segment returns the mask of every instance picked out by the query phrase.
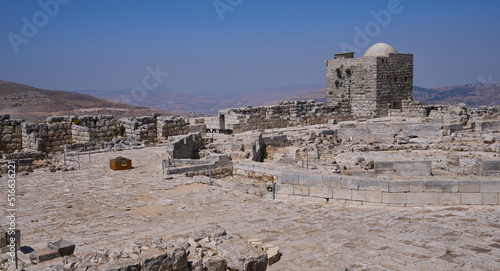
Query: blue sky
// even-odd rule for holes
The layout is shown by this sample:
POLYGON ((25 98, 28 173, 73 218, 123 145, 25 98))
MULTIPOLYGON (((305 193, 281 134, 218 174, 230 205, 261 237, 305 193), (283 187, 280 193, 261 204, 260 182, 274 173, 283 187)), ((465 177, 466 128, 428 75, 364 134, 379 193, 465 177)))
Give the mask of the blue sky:
POLYGON ((484 81, 500 81, 500 43, 500 1, 386 0, 375 1, 289 0, 208 0, 146 1, 115 0, 99 1, 68 0, 14 1, 0 0, 0 79, 51 89, 68 90, 102 89, 106 90, 129 89, 141 84, 147 72, 146 67, 156 67, 170 74, 162 80, 158 88, 191 94, 209 92, 227 93, 250 89, 325 82, 325 60, 342 51, 345 44, 355 47, 355 57, 360 57, 371 44, 383 41, 395 47, 399 53, 414 53, 414 85, 426 87, 448 86, 484 81), (33 24, 37 33, 30 32, 26 24, 33 24))

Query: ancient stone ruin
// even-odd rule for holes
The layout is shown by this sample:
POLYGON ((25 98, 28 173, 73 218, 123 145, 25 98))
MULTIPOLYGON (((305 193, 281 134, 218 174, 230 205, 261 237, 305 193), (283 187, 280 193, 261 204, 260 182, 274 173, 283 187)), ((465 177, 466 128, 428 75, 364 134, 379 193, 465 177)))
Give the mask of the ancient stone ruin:
MULTIPOLYGON (((3 157, 0 166, 5 171, 7 161, 15 161, 30 198, 45 188, 31 189, 28 185, 42 184, 40 176, 49 176, 45 182, 57 187, 69 183, 73 187, 63 191, 69 193, 84 182, 93 191, 72 195, 71 199, 85 198, 103 188, 108 191, 96 201, 111 210, 119 209, 123 217, 149 221, 151 229, 140 229, 141 238, 130 238, 135 232, 115 233, 111 231, 100 238, 127 237, 130 247, 123 249, 90 248, 88 242, 68 240, 69 232, 63 239, 76 244, 75 255, 61 255, 50 249, 35 247, 32 253, 19 252, 30 270, 265 270, 269 264, 289 267, 277 249, 271 249, 259 240, 227 235, 220 227, 179 235, 165 235, 155 227, 164 220, 175 226, 169 217, 198 208, 202 202, 206 213, 218 211, 214 216, 224 222, 224 211, 236 205, 259 200, 270 205, 277 202, 305 202, 326 206, 363 205, 389 208, 398 207, 455 206, 498 206, 500 202, 500 106, 471 108, 462 103, 455 106, 428 105, 413 101, 413 54, 399 54, 392 46, 380 42, 370 48, 363 57, 355 58, 353 53, 335 54, 335 59, 327 61, 328 104, 311 101, 287 101, 271 106, 219 110, 218 116, 186 119, 156 115, 116 120, 111 116, 81 116, 51 117, 41 124, 11 119, 9 115, 0 115, 0 149, 3 157), (165 200, 171 192, 188 193, 195 182, 201 195, 212 195, 208 203, 199 198, 186 200, 192 204, 177 212, 174 203, 165 200), (109 170, 109 160, 121 155, 133 161, 129 170, 115 171, 109 170), (220 198, 236 190, 234 202, 220 207, 220 198), (91 180, 84 174, 95 174, 97 167, 99 180, 91 180), (103 167, 91 160, 91 156, 106 162, 103 167), (59 183, 50 183, 57 175, 65 179, 59 183), (79 170, 81 160, 88 155, 88 162, 79 170), (125 195, 129 197, 119 203, 112 201, 125 195), (147 220, 160 214, 163 220, 147 220), (126 185, 126 191, 114 193, 126 185), (239 183, 241 179, 251 183, 239 183)), ((276 233, 263 227, 258 238, 270 240, 283 251, 299 251, 302 247, 312 254, 318 252, 310 246, 281 240, 293 248, 287 248, 280 244, 276 233)), ((239 211, 239 218, 232 217, 228 223, 236 228, 242 225, 240 219, 259 226, 265 219, 248 218, 244 207, 239 211)), ((203 218, 182 216, 180 220, 190 222, 182 226, 186 230, 203 218)), ((70 216, 72 230, 77 230, 79 213, 70 216)), ((37 240, 36 232, 28 231, 26 240, 37 240)), ((36 227, 36 217, 21 227, 36 227)), ((40 202, 45 209, 52 210, 52 203, 40 202)), ((118 215, 105 213, 103 217, 114 219, 118 215)), ((65 203, 66 209, 73 209, 73 204, 65 203)), ((61 224, 61 232, 65 231, 66 224, 61 224)), ((319 228, 306 233, 313 235, 319 228)), ((487 225, 498 227, 495 221, 487 225)), ((1 243, 5 251, 7 241, 1 243)))

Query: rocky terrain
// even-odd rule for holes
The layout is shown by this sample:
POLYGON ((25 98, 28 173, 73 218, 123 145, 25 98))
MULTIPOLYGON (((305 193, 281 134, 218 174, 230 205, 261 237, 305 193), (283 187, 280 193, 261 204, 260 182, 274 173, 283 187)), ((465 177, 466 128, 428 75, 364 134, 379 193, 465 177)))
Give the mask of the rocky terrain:
MULTIPOLYGON (((234 240, 246 241, 255 238, 279 247, 281 256, 279 261, 269 266, 266 270, 343 270, 348 267, 353 269, 371 266, 375 270, 497 270, 500 256, 500 210, 498 206, 484 205, 398 207, 354 202, 350 204, 324 203, 306 201, 272 200, 272 193, 265 190, 265 182, 237 175, 212 177, 212 186, 206 176, 163 175, 157 154, 164 152, 164 146, 111 152, 93 153, 91 161, 81 156, 81 169, 77 170, 77 156, 68 156, 67 165, 73 166, 75 170, 50 172, 46 167, 18 175, 18 223, 22 233, 21 245, 33 248, 36 252, 47 248, 47 243, 62 238, 76 244, 75 256, 54 259, 32 266, 30 270, 57 270, 57 266, 66 266, 66 270, 85 270, 78 267, 103 265, 102 270, 114 270, 122 264, 135 259, 154 257, 177 250, 181 264, 195 265, 200 254, 211 255, 201 258, 206 267, 210 257, 218 258, 219 244, 215 244, 216 250, 210 249, 212 239, 191 242, 199 239, 192 233, 221 225, 234 240), (109 160, 119 155, 132 159, 133 170, 115 171, 109 170, 109 160), (172 250, 161 252, 163 244, 172 250)), ((5 226, 8 218, 2 215, 0 223, 5 226)), ((6 190, 1 190, 2 197, 6 197, 6 190)))
MULTIPOLYGON (((5 214, 0 219, 4 232, 0 234, 1 260, 5 269, 13 270, 8 240, 14 235, 21 249, 18 254, 23 269, 30 270, 344 270, 497 270, 500 253, 500 107, 469 108, 465 103, 454 106, 430 106, 403 100, 402 109, 391 109, 387 118, 353 119, 315 101, 294 101, 271 106, 220 110, 218 117, 183 119, 155 115, 117 120, 108 115, 52 117, 41 123, 22 122, 1 114, 1 179, 16 178, 16 216, 17 234, 6 234, 10 222, 8 201, 0 202, 5 214), (16 164, 17 176, 8 175, 9 164, 16 164)), ((0 192, 2 198, 11 197, 7 188, 0 192)))

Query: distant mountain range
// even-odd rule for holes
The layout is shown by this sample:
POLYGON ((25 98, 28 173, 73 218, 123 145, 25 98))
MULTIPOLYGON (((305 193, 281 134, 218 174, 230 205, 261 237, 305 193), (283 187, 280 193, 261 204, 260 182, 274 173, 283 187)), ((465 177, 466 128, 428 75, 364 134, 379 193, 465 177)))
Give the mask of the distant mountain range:
POLYGON ((484 105, 487 106, 491 106, 500 105, 500 83, 489 83, 487 84, 479 83, 478 83, 450 87, 445 87, 428 89, 415 86, 414 89, 414 100, 429 104, 440 104, 451 105, 460 103, 464 103, 471 107, 476 107, 484 105))
MULTIPOLYGON (((219 109, 253 106, 270 105, 286 100, 308 100, 313 99, 317 102, 326 102, 326 84, 310 84, 270 88, 252 89, 229 95, 210 93, 191 95, 165 90, 155 90, 144 93, 133 93, 129 90, 123 91, 84 90, 71 92, 40 89, 20 84, 0 80, 0 114, 8 113, 17 118, 23 118, 30 121, 40 120, 48 116, 59 115, 86 115, 109 114, 119 118, 129 116, 138 116, 149 115, 156 111, 167 115, 178 115, 192 117, 210 115, 216 115, 219 109)), ((500 83, 494 83, 484 84, 477 83, 459 86, 436 88, 428 88, 414 87, 414 99, 423 103, 451 105, 461 103, 465 103, 472 107, 477 107, 483 105, 500 105, 500 83)))
POLYGON ((155 109, 173 111, 181 114, 193 116, 200 115, 216 115, 218 110, 226 108, 234 108, 263 105, 270 102, 284 100, 292 96, 301 95, 319 89, 326 88, 326 84, 307 84, 303 85, 289 86, 274 88, 251 89, 228 95, 222 95, 218 93, 202 93, 195 95, 190 95, 167 90, 157 89, 143 93, 134 93, 130 90, 121 91, 121 90, 110 91, 94 90, 80 90, 76 92, 93 96, 117 102, 128 103, 155 109))
MULTIPOLYGON (((78 92, 114 101, 123 102, 127 102, 127 100, 133 104, 163 110, 167 110, 179 113, 193 115, 216 115, 218 110, 226 108, 233 108, 276 104, 280 101, 287 100, 308 100, 313 99, 317 102, 326 102, 326 84, 321 83, 319 84, 309 84, 271 88, 251 89, 230 95, 218 95, 214 93, 207 93, 194 96, 166 90, 156 90, 148 92, 142 100, 137 100, 131 99, 130 91, 78 91, 78 92)), ((461 103, 465 103, 471 107, 475 107, 483 105, 500 105, 500 84, 496 83, 484 84, 478 83, 459 86, 436 88, 425 88, 414 86, 414 100, 429 104, 436 104, 451 105, 461 103)))
POLYGON ((138 106, 118 103, 82 94, 62 91, 50 90, 41 89, 25 85, 0 80, 0 114, 10 114, 12 118, 24 119, 27 121, 34 122, 44 120, 49 116, 86 115, 94 115, 103 114, 112 115, 116 118, 150 115, 156 112, 168 115, 174 115, 174 113, 161 110, 154 110, 149 108, 138 106))

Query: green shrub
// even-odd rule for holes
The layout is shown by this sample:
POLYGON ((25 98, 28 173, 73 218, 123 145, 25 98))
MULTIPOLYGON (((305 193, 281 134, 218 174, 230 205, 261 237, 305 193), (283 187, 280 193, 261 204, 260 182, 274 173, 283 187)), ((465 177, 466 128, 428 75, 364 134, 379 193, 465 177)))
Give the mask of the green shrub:
POLYGON ((336 70, 335 70, 337 74, 337 76, 340 80, 342 77, 342 72, 340 68, 336 68, 336 70))
POLYGON ((79 119, 73 119, 73 124, 78 125, 79 125, 83 122, 79 119))
POLYGON ((352 72, 350 68, 347 68, 346 71, 347 76, 351 76, 352 72))
POLYGON ((122 125, 124 124, 121 124, 117 126, 115 130, 115 135, 118 136, 122 137, 126 135, 125 134, 126 128, 122 125))

